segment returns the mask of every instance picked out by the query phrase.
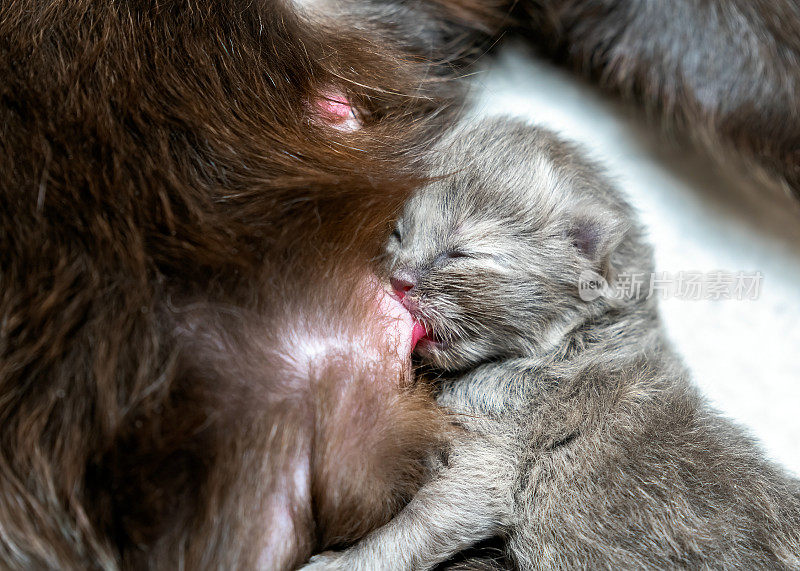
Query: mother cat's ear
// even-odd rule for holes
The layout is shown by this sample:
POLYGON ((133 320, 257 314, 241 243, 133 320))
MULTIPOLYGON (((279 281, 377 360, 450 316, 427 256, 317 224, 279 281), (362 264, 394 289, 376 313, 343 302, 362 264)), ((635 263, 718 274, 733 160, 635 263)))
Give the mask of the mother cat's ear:
POLYGON ((616 277, 612 261, 612 255, 622 241, 629 228, 629 224, 623 215, 616 213, 605 205, 597 204, 583 204, 574 209, 569 217, 569 225, 564 234, 571 242, 580 256, 588 262, 590 268, 600 274, 608 280, 612 280, 616 277))

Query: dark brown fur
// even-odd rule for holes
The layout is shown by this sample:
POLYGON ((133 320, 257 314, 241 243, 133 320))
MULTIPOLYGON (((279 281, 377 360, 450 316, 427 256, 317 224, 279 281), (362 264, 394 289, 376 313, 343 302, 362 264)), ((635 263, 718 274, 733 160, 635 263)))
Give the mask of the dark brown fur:
POLYGON ((313 548, 354 540, 388 518, 415 489, 424 453, 436 444, 442 424, 424 388, 410 387, 389 359, 370 361, 357 348, 379 335, 380 326, 358 287, 395 211, 419 174, 411 165, 419 142, 431 139, 458 95, 421 49, 396 51, 380 35, 302 21, 283 3, 61 1, 44 3, 33 0, 0 4, 0 237, 0 490, 0 559, 10 568, 285 568, 306 559, 313 548), (315 114, 312 102, 331 87, 348 94, 364 127, 350 135, 330 129, 315 114), (337 339, 305 373, 297 338, 337 339))

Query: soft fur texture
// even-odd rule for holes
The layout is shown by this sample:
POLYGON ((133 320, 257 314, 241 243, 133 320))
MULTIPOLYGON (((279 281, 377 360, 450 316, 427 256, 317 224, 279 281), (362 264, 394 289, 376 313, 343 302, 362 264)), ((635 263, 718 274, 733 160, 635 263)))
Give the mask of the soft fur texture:
POLYGON ((672 132, 689 136, 708 152, 725 160, 734 152, 735 162, 744 162, 742 170, 763 180, 774 180, 796 198, 800 198, 800 27, 800 5, 791 0, 680 0, 653 2, 646 0, 533 0, 517 3, 524 32, 547 53, 579 71, 609 91, 641 105, 672 132))
MULTIPOLYGON (((304 560, 314 550, 356 539, 388 518, 413 493, 424 470, 419 463, 446 430, 424 387, 412 387, 382 335, 385 325, 362 286, 394 214, 422 177, 418 155, 450 122, 463 97, 451 78, 508 19, 511 2, 474 0, 338 2, 224 1, 13 0, 0 3, 0 421, 0 558, 9 568, 286 568, 304 560), (354 107, 358 128, 346 132, 328 123, 317 102, 333 93, 354 107)), ((519 22, 558 37, 550 47, 570 45, 593 63, 609 46, 594 39, 629 21, 599 20, 565 2, 560 12, 586 21, 591 34, 569 35, 559 18, 542 19, 557 3, 522 2, 519 22)), ((771 21, 774 45, 793 45, 791 11, 771 21)), ((725 140, 746 140, 761 133, 761 124, 748 120, 725 140)), ((646 99, 672 113, 682 113, 664 88, 646 99)), ((785 166, 793 122, 787 120, 777 155, 785 166)), ((765 92, 783 93, 785 78, 763 84, 765 92)), ((672 26, 670 13, 658 13, 660 30, 672 26)), ((637 2, 616 2, 617 9, 643 10, 637 2)), ((773 3, 758 9, 772 15, 773 3)))
POLYGON ((363 287, 392 217, 421 173, 413 164, 421 146, 432 138, 459 98, 458 87, 445 81, 450 63, 433 64, 434 48, 467 31, 441 5, 427 7, 437 28, 418 41, 368 18, 358 30, 347 19, 303 17, 285 3, 83 1, 19 1, 0 5, 0 332, 0 560, 9 568, 286 568, 306 559, 313 549, 356 539, 394 513, 417 487, 424 458, 445 428, 424 387, 414 387, 387 340, 372 294, 363 287), (330 127, 314 102, 332 92, 344 94, 356 111, 360 129, 349 134, 330 127))
POLYGON ((796 568, 800 563, 800 483, 769 462, 744 431, 711 410, 690 382, 687 373, 665 339, 647 281, 640 292, 618 298, 602 296, 586 301, 579 296, 580 277, 591 271, 613 284, 620 274, 652 272, 651 252, 630 208, 595 166, 547 131, 500 119, 469 128, 442 142, 435 172, 443 177, 418 192, 408 201, 388 248, 388 263, 403 285, 403 301, 427 328, 430 338, 420 344, 421 359, 439 374, 439 400, 469 433, 457 439, 440 471, 396 518, 346 552, 316 557, 308 569, 428 569, 477 541, 496 535, 506 537, 508 555, 520 569, 621 568, 796 568))

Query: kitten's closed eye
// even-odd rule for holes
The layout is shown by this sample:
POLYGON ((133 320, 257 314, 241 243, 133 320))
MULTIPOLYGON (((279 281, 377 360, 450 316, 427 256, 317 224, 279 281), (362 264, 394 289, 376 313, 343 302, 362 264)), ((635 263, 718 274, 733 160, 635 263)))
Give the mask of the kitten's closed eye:
POLYGON ((390 236, 390 239, 396 240, 398 243, 402 243, 402 236, 399 229, 395 228, 390 236))
POLYGON ((471 254, 458 250, 452 250, 450 251, 442 252, 434 259, 434 264, 439 265, 445 263, 450 260, 470 258, 471 259, 476 257, 471 254))

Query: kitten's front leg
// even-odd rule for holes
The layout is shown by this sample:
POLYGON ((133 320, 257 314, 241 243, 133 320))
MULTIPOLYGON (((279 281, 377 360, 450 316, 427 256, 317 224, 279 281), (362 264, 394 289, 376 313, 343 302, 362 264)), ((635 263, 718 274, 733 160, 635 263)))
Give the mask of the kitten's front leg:
POLYGON ((402 512, 387 524, 344 552, 318 555, 303 570, 329 569, 363 571, 385 570, 392 571, 429 569, 479 541, 497 534, 510 524, 513 513, 513 480, 515 472, 513 455, 506 453, 509 443, 502 438, 467 435, 466 439, 455 447, 448 460, 448 464, 437 477, 423 487, 402 512))

